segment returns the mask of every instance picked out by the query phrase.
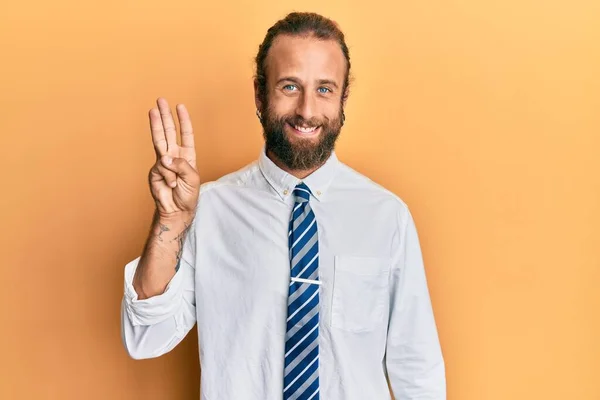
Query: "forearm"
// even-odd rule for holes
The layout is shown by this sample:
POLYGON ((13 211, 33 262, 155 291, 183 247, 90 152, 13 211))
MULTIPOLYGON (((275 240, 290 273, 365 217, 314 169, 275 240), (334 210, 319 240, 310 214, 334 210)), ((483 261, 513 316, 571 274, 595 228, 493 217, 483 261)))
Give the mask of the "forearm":
POLYGON ((155 212, 150 232, 133 279, 133 286, 140 300, 162 294, 177 271, 185 238, 192 223, 194 215, 188 214, 168 219, 160 218, 157 212, 155 212))

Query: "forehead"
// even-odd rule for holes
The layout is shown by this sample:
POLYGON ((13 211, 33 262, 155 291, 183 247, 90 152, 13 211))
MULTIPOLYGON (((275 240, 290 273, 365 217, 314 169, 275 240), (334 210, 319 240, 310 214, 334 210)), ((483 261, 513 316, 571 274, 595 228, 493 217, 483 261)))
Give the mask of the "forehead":
POLYGON ((346 70, 346 60, 338 43, 333 40, 320 40, 311 36, 305 37, 285 35, 279 35, 274 40, 266 60, 267 76, 269 80, 277 80, 284 76, 293 76, 308 81, 318 79, 332 79, 342 85, 346 70))

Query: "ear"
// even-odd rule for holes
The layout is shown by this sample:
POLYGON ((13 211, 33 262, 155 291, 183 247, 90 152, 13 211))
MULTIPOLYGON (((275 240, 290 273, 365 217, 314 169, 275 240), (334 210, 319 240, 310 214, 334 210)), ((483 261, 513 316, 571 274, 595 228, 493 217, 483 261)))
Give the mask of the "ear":
POLYGON ((349 94, 349 88, 346 88, 342 96, 342 108, 345 109, 347 101, 349 94))
POLYGON ((262 103, 260 99, 259 93, 258 80, 256 79, 254 79, 254 94, 256 109, 262 112, 262 103))

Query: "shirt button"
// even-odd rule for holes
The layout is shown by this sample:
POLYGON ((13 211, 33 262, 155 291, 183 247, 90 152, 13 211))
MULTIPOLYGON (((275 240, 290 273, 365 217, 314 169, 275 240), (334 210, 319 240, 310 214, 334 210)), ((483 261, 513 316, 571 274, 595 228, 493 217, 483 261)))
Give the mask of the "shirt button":
POLYGON ((289 194, 288 193, 288 190, 284 190, 283 193, 285 195, 289 194))
POLYGON ((321 195, 321 191, 317 191, 316 194, 320 196, 321 195))

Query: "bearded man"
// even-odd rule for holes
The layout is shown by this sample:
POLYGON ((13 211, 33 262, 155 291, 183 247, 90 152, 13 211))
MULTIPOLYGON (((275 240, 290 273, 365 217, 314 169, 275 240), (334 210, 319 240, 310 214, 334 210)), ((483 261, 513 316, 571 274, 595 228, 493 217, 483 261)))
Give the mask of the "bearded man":
POLYGON ((124 345, 131 357, 138 359, 157 357, 171 350, 197 325, 201 368, 201 400, 210 400, 344 400, 384 400, 394 395, 397 400, 441 400, 446 398, 445 367, 429 295, 417 231, 407 205, 400 198, 341 162, 333 149, 345 120, 344 108, 349 94, 350 58, 344 36, 336 23, 315 13, 291 13, 269 29, 256 57, 255 102, 265 141, 256 161, 215 181, 201 183, 197 172, 193 130, 189 114, 182 103, 176 106, 181 132, 180 145, 168 102, 161 97, 149 113, 152 138, 157 158, 149 173, 149 186, 156 205, 151 231, 141 255, 125 266, 125 291, 122 304, 122 329, 124 345))

